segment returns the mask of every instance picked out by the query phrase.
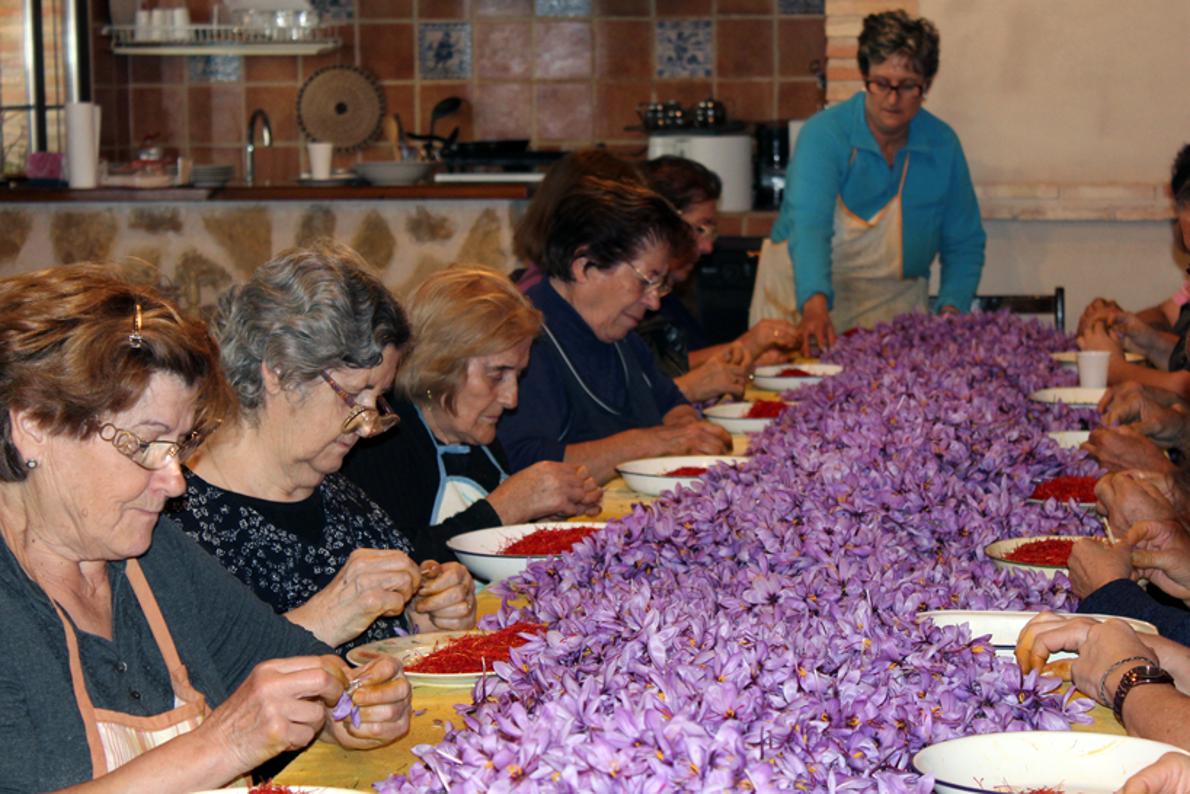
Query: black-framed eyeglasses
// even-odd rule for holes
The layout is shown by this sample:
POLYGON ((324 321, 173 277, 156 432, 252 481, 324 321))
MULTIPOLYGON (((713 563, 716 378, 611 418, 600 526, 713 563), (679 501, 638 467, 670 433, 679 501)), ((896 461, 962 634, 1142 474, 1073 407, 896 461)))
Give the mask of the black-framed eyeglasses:
POLYGON ((894 84, 882 78, 864 80, 864 84, 868 92, 880 97, 886 96, 892 92, 896 92, 899 97, 911 98, 920 96, 924 93, 925 83, 909 80, 894 84))
POLYGON ((398 424, 400 419, 382 396, 377 396, 376 407, 371 407, 361 404, 332 378, 328 371, 324 370, 320 374, 340 399, 351 409, 341 428, 343 434, 356 433, 363 437, 371 437, 387 431, 398 424))
POLYGON ((625 262, 632 271, 641 285, 643 293, 654 292, 658 298, 664 297, 673 291, 673 285, 669 277, 668 273, 658 278, 650 278, 630 262, 625 262))
POLYGON ((701 238, 713 241, 717 238, 718 233, 717 228, 714 224, 707 223, 690 224, 697 235, 701 238))
POLYGON ((109 442, 122 454, 143 468, 151 471, 163 469, 175 461, 179 463, 185 462, 201 445, 205 437, 195 431, 177 441, 159 440, 148 442, 143 440, 131 431, 117 427, 109 422, 100 427, 98 435, 103 440, 109 442))

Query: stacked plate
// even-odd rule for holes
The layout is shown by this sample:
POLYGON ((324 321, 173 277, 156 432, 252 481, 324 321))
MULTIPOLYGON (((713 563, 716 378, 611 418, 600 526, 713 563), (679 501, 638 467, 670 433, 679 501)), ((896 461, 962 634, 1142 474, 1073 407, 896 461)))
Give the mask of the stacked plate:
POLYGON ((197 187, 221 187, 229 181, 234 174, 234 167, 226 164, 194 164, 191 171, 191 183, 197 187))

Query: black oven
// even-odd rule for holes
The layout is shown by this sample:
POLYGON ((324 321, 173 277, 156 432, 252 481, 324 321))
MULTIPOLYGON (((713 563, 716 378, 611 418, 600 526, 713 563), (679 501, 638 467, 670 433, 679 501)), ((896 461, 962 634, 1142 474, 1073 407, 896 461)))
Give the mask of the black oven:
POLYGON ((764 237, 718 237, 713 251, 699 262, 696 272, 694 288, 688 297, 692 309, 699 317, 712 343, 732 341, 748 329, 748 314, 761 244, 764 237))

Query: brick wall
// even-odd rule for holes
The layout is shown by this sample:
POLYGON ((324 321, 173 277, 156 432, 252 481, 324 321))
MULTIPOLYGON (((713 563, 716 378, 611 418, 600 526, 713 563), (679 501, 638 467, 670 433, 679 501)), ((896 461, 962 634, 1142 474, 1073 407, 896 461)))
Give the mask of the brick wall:
MULTIPOLYGON (((107 39, 95 35, 95 97, 106 109, 102 144, 108 156, 124 159, 147 134, 157 133, 163 143, 199 161, 240 165, 247 116, 258 106, 270 113, 275 147, 257 152, 257 179, 287 180, 299 173, 301 144, 295 109, 299 87, 317 68, 334 62, 358 65, 377 75, 391 112, 399 112, 407 127, 425 132, 431 107, 445 96, 456 95, 468 100, 462 113, 440 125, 439 133, 460 125, 460 139, 530 138, 536 148, 570 149, 601 142, 627 154, 644 154, 645 136, 624 128, 639 123, 635 110, 639 102, 675 99, 689 106, 712 95, 724 101, 730 118, 752 121, 809 117, 824 100, 811 64, 821 66, 826 56, 822 0, 355 0, 355 13, 338 27, 344 46, 335 52, 315 57, 192 57, 112 56, 107 39), (449 29, 457 43, 458 63, 428 61, 427 43, 449 29)), ((378 144, 358 154, 337 154, 337 167, 361 158, 387 159, 388 147, 378 144)), ((195 22, 209 21, 211 0, 187 0, 195 22)), ((96 29, 107 21, 106 0, 94 2, 96 29)))

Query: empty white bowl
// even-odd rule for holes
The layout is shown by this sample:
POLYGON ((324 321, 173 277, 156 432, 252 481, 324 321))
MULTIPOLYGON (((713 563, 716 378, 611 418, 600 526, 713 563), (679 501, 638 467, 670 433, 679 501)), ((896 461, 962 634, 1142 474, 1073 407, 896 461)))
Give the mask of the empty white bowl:
POLYGON ((375 185, 388 186, 395 186, 412 185, 428 177, 435 165, 434 163, 411 161, 380 161, 378 162, 364 162, 356 165, 355 170, 362 178, 375 185))

